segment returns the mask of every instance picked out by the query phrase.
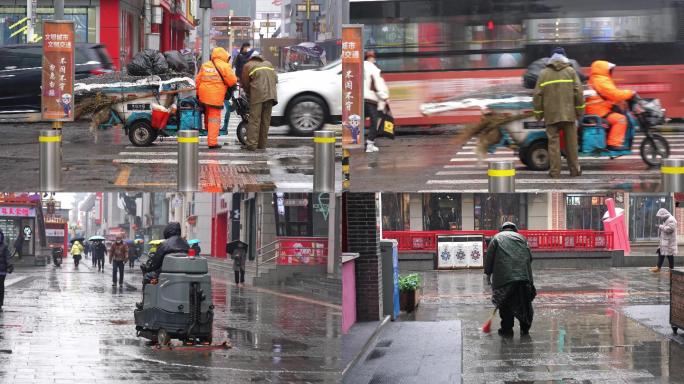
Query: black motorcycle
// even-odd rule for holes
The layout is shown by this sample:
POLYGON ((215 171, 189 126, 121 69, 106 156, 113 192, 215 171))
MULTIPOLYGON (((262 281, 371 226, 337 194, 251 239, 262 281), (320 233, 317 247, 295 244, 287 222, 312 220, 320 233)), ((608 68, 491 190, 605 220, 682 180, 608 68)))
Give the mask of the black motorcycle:
POLYGON ((247 129, 249 116, 249 102, 243 89, 238 87, 230 92, 230 110, 235 111, 241 119, 241 120, 237 127, 236 132, 237 138, 240 143, 244 145, 246 144, 247 129))
POLYGON ((55 247, 57 248, 52 248, 52 258, 54 266, 59 267, 61 267, 63 255, 63 249, 60 247, 55 247))

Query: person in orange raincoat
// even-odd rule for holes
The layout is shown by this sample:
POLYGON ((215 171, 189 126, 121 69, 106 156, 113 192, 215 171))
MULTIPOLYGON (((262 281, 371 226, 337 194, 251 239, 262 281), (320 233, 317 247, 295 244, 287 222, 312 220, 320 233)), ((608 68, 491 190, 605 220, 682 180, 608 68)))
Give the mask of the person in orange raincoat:
POLYGON ((585 113, 599 116, 607 120, 610 125, 607 141, 608 149, 615 150, 626 150, 623 144, 627 127, 627 119, 620 109, 619 104, 632 99, 637 95, 635 91, 618 89, 615 84, 612 78, 612 72, 616 65, 602 60, 592 62, 590 77, 588 83, 597 94, 590 96, 586 99, 586 108, 585 113))
POLYGON ((221 122, 221 112, 224 106, 224 101, 229 88, 234 87, 237 83, 237 79, 229 63, 229 56, 227 51, 221 47, 217 47, 212 50, 210 61, 203 63, 195 79, 198 99, 205 107, 204 117, 205 125, 208 131, 207 144, 210 149, 217 149, 222 147, 218 143, 218 138, 221 122))

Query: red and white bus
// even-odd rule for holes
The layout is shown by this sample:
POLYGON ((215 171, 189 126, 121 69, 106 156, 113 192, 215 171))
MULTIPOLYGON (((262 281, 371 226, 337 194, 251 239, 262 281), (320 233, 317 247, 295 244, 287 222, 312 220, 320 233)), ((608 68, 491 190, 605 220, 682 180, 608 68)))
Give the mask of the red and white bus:
POLYGON ((480 110, 458 110, 427 117, 421 115, 419 106, 427 102, 436 102, 498 84, 520 84, 524 70, 533 60, 549 56, 552 47, 563 46, 569 57, 578 61, 588 74, 588 68, 594 60, 606 60, 617 64, 614 76, 619 86, 636 90, 643 97, 656 97, 661 99, 669 117, 684 118, 684 1, 647 0, 489 0, 350 0, 350 18, 352 23, 364 24, 364 48, 376 50, 378 63, 390 88, 392 111, 398 125, 454 124, 478 120, 480 110))
POLYGON ((62 251, 65 258, 69 250, 68 245, 68 223, 66 219, 57 217, 55 218, 45 218, 45 229, 46 241, 49 248, 55 248, 60 247, 64 250, 62 251))

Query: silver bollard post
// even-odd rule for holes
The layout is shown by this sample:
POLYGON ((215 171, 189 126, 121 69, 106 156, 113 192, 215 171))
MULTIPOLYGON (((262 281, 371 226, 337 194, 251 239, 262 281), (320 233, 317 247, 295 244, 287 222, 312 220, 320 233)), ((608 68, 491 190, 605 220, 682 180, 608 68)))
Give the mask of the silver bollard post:
POLYGON ((672 158, 663 159, 661 167, 661 179, 663 187, 663 191, 668 193, 677 192, 684 192, 684 159, 672 158))
POLYGON ((489 187, 489 193, 515 193, 515 169, 512 161, 490 161, 488 169, 489 187))
POLYGON ((61 164, 61 130, 41 130, 39 138, 39 156, 40 168, 39 172, 40 176, 39 184, 41 192, 54 192, 60 190, 61 164))
POLYGON ((177 137, 178 145, 177 187, 179 192, 191 192, 199 190, 199 132, 196 130, 180 130, 177 137))
POLYGON ((316 192, 324 192, 335 193, 335 144, 336 140, 334 131, 316 131, 314 135, 314 177, 313 190, 316 192))

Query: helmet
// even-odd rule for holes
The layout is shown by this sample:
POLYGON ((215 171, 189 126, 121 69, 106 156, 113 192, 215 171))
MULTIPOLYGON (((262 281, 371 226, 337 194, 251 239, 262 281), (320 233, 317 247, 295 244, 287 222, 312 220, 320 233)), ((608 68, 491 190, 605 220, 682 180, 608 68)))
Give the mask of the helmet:
POLYGON ((255 49, 254 48, 248 58, 249 59, 253 59, 251 58, 259 57, 261 56, 259 51, 255 49))

